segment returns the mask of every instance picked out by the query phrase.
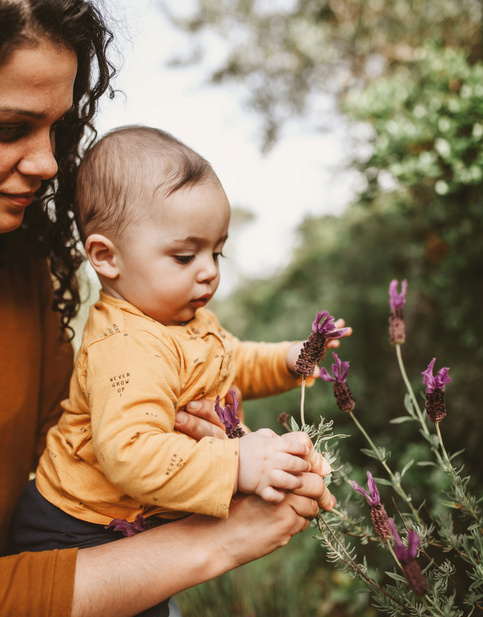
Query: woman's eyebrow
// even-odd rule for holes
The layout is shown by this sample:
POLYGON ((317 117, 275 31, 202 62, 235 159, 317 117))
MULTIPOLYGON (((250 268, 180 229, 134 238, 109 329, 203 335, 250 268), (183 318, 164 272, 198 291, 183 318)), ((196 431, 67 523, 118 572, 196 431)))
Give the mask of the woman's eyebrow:
MULTIPOLYGON (((46 112, 37 112, 30 110, 21 108, 5 107, 0 107, 0 112, 7 113, 11 113, 17 115, 22 115, 33 119, 40 120, 45 119, 47 115, 46 112)), ((74 108, 71 106, 63 112, 60 117, 61 118, 71 111, 74 108)))
POLYGON ((36 112, 19 108, 4 107, 0 107, 0 112, 9 113, 13 113, 17 115, 22 115, 36 119, 40 120, 44 118, 46 114, 43 112, 36 112))

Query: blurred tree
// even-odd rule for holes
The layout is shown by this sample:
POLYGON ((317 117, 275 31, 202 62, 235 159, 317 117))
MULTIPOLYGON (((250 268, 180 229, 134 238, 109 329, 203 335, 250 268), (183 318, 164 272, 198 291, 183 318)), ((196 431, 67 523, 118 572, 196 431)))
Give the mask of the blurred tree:
POLYGON ((208 30, 217 34, 226 44, 226 54, 212 73, 211 80, 217 84, 232 80, 241 83, 248 94, 249 105, 262 115, 264 122, 264 147, 268 147, 276 141, 285 122, 294 116, 306 113, 318 93, 330 93, 342 98, 349 89, 364 87, 380 75, 389 73, 401 65, 411 65, 418 60, 418 49, 426 40, 439 48, 450 47, 465 48, 471 64, 483 58, 482 33, 482 0, 336 0, 194 0, 193 9, 180 15, 180 5, 172 0, 161 0, 161 6, 176 26, 190 34, 191 48, 186 58, 176 58, 175 63, 192 62, 203 55, 202 36, 208 30))
MULTIPOLYGON (((480 411, 482 406, 483 324, 482 314, 483 260, 483 1, 475 0, 196 0, 192 13, 179 19, 170 11, 175 23, 195 37, 211 29, 227 41, 227 53, 211 76, 214 84, 234 80, 247 90, 250 104, 264 121, 263 147, 268 148, 281 136, 281 129, 294 115, 309 116, 317 96, 331 94, 356 136, 362 134, 362 149, 355 140, 350 166, 360 172, 360 193, 340 217, 309 218, 298 228, 299 242, 291 263, 281 274, 269 280, 247 282, 216 308, 223 322, 243 339, 272 340, 306 338, 316 311, 326 309, 336 317, 343 316, 354 329, 354 336, 341 344, 340 357, 351 362, 349 385, 356 398, 356 412, 377 443, 392 450, 391 467, 400 469, 418 450, 411 425, 388 426, 387 421, 402 414, 404 390, 388 335, 388 287, 391 279, 408 279, 409 287, 405 313, 407 340, 401 351, 416 394, 423 392, 421 373, 435 356, 437 369, 448 365, 453 382, 446 389, 448 415, 442 427, 450 451, 466 450, 460 459, 476 487, 483 481, 480 411)), ((354 435, 341 443, 341 459, 354 464, 354 480, 367 467, 367 459, 357 452, 364 442, 334 402, 331 388, 319 381, 306 397, 306 417, 315 423, 320 415, 336 420, 336 431, 354 435)), ((275 427, 278 414, 284 411, 298 418, 299 392, 246 405, 250 425, 275 427)), ((435 475, 414 466, 420 492, 414 500, 426 499, 429 510, 442 489, 435 475)), ((324 366, 333 361, 329 353, 324 366)))

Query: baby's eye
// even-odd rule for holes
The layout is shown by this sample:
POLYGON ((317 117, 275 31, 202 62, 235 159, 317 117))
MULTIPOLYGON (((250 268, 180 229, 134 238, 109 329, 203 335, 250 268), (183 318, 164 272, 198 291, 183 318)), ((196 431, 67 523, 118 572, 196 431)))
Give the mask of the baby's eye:
POLYGON ((217 252, 219 253, 213 253, 213 258, 215 262, 217 262, 221 256, 223 258, 224 256, 222 252, 217 252))
POLYGON ((187 264, 191 262, 194 258, 194 255, 175 255, 174 258, 178 263, 183 264, 187 264))

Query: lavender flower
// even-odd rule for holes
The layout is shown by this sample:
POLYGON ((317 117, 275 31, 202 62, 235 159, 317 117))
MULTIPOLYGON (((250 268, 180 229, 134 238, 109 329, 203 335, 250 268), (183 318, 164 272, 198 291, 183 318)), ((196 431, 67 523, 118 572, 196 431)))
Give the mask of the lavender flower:
POLYGON ((426 370, 422 372, 423 378, 423 384, 426 385, 426 399, 425 406, 428 417, 432 422, 440 422, 446 415, 445 393, 444 391, 445 385, 452 381, 448 374, 449 368, 445 367, 441 369, 433 376, 433 370, 436 358, 433 358, 426 370))
POLYGON ((240 420, 237 416, 238 403, 236 399, 235 391, 231 388, 230 392, 233 402, 233 406, 227 403, 224 409, 219 403, 220 397, 216 396, 215 406, 215 410, 220 420, 225 427, 226 434, 230 438, 242 437, 245 434, 242 428, 239 426, 240 420))
POLYGON ((381 539, 385 540, 391 537, 391 530, 388 524, 388 516, 386 511, 380 500, 380 495, 375 482, 370 472, 367 472, 369 494, 355 482, 351 482, 354 489, 364 495, 368 501, 370 506, 371 519, 375 530, 377 534, 381 539))
POLYGON ((135 521, 129 523, 127 520, 118 518, 113 519, 109 524, 105 526, 105 529, 112 529, 115 531, 121 532, 125 537, 130 537, 146 530, 163 524, 163 520, 155 516, 150 517, 146 519, 140 514, 138 514, 135 521))
POLYGON ((349 412, 353 411, 355 404, 355 400, 351 392, 346 383, 350 363, 348 361, 342 362, 339 358, 337 354, 333 352, 335 363, 331 365, 333 376, 331 376, 327 370, 323 366, 320 370, 320 377, 326 382, 332 382, 333 384, 334 393, 338 406, 342 411, 349 412))
POLYGON ((334 322, 334 318, 327 311, 317 312, 316 318, 312 324, 312 331, 308 338, 305 342, 297 360, 295 366, 295 371, 299 374, 307 377, 312 375, 315 368, 324 354, 327 339, 341 338, 347 330, 347 328, 336 329, 334 322))
POLYGON ((283 426, 289 431, 291 431, 291 430, 288 424, 290 417, 288 413, 283 412, 279 414, 278 418, 278 422, 283 426))
POLYGON ((401 284, 401 293, 398 293, 399 282, 395 279, 391 281, 389 288, 389 302, 391 311, 389 317, 389 335, 391 344, 395 345, 405 343, 405 325, 403 315, 403 307, 405 303, 407 288, 407 280, 403 280, 401 284))
POLYGON ((395 542, 394 550, 397 558, 401 564, 403 572, 409 586, 417 595, 422 596, 427 592, 428 587, 427 582, 416 560, 420 538, 413 530, 409 530, 408 537, 407 548, 403 545, 396 528, 393 520, 391 518, 388 522, 393 534, 395 542))

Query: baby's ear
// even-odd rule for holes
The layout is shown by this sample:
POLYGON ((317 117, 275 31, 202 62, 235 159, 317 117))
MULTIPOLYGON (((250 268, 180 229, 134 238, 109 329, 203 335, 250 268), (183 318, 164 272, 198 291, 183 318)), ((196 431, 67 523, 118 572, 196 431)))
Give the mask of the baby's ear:
POLYGON ((98 275, 111 279, 115 279, 119 275, 117 249, 112 241, 102 234, 93 234, 87 237, 85 244, 85 250, 90 263, 98 275))

